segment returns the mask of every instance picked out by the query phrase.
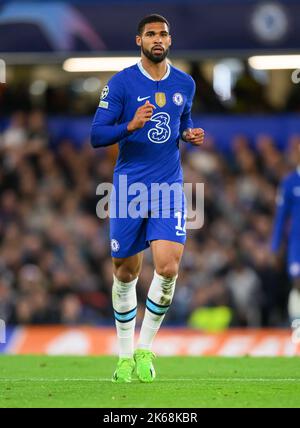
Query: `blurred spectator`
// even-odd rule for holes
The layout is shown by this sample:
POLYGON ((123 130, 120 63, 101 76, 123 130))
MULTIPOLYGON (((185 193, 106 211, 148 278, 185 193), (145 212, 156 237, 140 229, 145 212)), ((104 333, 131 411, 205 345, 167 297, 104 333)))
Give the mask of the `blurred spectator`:
POLYGON ((244 326, 257 327, 261 326, 261 308, 262 304, 261 293, 261 284, 258 276, 254 270, 244 265, 242 260, 237 259, 233 268, 226 276, 226 285, 230 292, 234 310, 235 318, 234 324, 237 326, 244 326))
POLYGON ((1 148, 8 149, 6 150, 13 149, 19 149, 25 145, 26 139, 26 129, 25 124, 26 116, 22 111, 18 111, 12 115, 10 125, 5 131, 2 136, 2 141, 1 148))
POLYGON ((61 317, 60 321, 64 324, 70 325, 74 325, 79 324, 84 322, 84 320, 82 312, 82 307, 80 301, 77 296, 72 294, 67 294, 63 299, 61 303, 61 317))

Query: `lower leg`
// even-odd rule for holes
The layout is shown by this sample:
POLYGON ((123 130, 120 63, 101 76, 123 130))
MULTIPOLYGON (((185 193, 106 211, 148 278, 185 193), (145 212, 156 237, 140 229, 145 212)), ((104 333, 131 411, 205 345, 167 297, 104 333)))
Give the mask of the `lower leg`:
POLYGON ((118 340, 120 358, 132 358, 134 349, 134 336, 137 308, 136 285, 138 280, 138 276, 141 266, 142 256, 139 254, 125 259, 113 259, 114 280, 113 284, 112 295, 113 306, 118 340))
POLYGON ((150 350, 154 339, 162 323, 166 313, 171 304, 175 289, 175 286, 178 274, 179 265, 184 248, 182 244, 163 240, 151 241, 151 246, 155 267, 154 276, 148 293, 144 319, 142 325, 138 342, 138 348, 150 350))
POLYGON ((134 334, 137 308, 136 285, 138 278, 126 283, 120 281, 114 276, 112 295, 113 306, 119 347, 119 356, 122 358, 126 357, 130 359, 133 355, 134 345, 134 334))
POLYGON ((158 274, 155 270, 153 279, 147 297, 145 313, 141 329, 137 347, 140 349, 145 349, 150 350, 154 339, 159 329, 171 303, 174 294, 177 275, 170 277, 165 277, 158 274))

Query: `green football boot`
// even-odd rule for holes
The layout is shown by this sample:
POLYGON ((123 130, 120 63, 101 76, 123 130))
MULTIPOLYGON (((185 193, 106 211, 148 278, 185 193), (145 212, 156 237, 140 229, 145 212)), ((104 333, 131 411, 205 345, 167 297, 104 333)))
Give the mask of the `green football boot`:
POLYGON ((133 358, 119 358, 117 365, 117 367, 113 375, 112 380, 113 382, 118 383, 130 383, 132 378, 132 374, 135 368, 135 362, 133 358))
POLYGON ((134 354, 134 359, 136 364, 137 372, 138 379, 142 382, 147 383, 151 383, 155 379, 156 375, 152 362, 156 355, 152 352, 148 350, 142 349, 137 349, 134 354))

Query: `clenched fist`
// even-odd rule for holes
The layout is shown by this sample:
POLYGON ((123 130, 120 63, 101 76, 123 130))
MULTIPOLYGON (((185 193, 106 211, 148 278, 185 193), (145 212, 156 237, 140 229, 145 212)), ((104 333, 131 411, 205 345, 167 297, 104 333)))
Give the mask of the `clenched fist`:
POLYGON ((146 103, 137 109, 133 118, 128 124, 127 129, 131 132, 144 127, 145 123, 151 120, 152 115, 153 111, 156 107, 147 100, 146 103))
POLYGON ((189 142, 194 145, 199 146, 197 145, 202 145, 204 141, 204 137, 205 133, 203 129, 201 128, 190 128, 186 130, 185 130, 182 135, 184 141, 189 142))

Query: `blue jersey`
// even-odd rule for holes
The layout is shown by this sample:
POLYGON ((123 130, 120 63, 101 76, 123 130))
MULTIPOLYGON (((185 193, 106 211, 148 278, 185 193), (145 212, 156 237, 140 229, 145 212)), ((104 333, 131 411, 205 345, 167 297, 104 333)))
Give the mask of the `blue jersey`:
POLYGON ((117 185, 117 179, 119 175, 127 175, 128 185, 137 182, 144 183, 147 187, 154 183, 169 183, 182 182, 183 178, 179 150, 179 140, 184 130, 192 128, 191 111, 192 102, 195 91, 195 85, 193 80, 190 76, 174 67, 168 65, 168 71, 162 80, 155 82, 139 63, 114 75, 102 92, 100 103, 93 121, 91 137, 91 142, 94 147, 106 146, 119 142, 119 154, 114 173, 114 184, 117 185), (127 125, 132 120, 137 109, 147 101, 155 106, 151 120, 145 123, 144 127, 133 132, 128 132, 127 125))
POLYGON ((278 195, 276 216, 274 226, 272 241, 272 250, 277 253, 285 236, 288 236, 288 256, 290 264, 295 263, 300 261, 300 167, 296 171, 286 177, 282 182, 279 195, 278 195), (289 222, 288 234, 286 235, 287 230, 288 220, 289 222))

